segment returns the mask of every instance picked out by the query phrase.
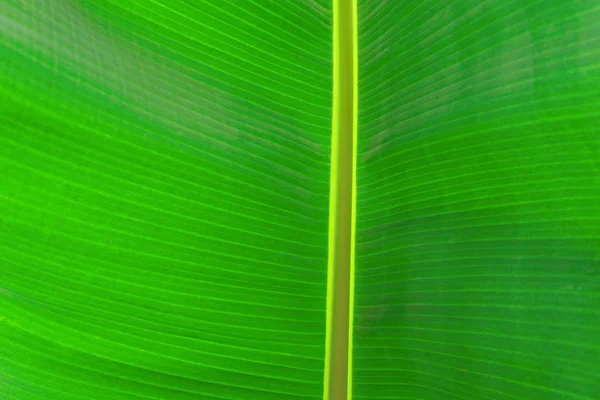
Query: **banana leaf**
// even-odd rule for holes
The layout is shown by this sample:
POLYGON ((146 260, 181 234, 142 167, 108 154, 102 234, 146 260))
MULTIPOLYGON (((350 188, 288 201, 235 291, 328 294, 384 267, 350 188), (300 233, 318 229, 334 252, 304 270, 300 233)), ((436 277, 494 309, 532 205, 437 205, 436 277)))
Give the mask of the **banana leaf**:
POLYGON ((0 400, 274 399, 409 399, 413 400, 600 399, 600 4, 590 0, 384 1, 356 0, 3 0, 0 11, 0 400), (334 248, 340 236, 350 238, 347 275, 338 273, 334 248), (341 146, 341 127, 351 122, 350 146, 341 146), (335 170, 340 155, 351 161, 349 170, 335 170), (347 296, 335 303, 336 285, 346 285, 347 296), (346 358, 342 366, 332 354, 341 347, 346 358), (337 192, 335 185, 344 180, 348 191, 337 192), (342 203, 351 207, 337 219, 342 203), (344 62, 342 48, 353 58, 344 62))

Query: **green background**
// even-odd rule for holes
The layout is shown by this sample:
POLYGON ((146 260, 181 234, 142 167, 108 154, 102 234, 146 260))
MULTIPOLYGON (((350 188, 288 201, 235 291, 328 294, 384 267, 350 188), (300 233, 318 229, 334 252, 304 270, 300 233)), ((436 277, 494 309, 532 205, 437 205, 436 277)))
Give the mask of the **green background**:
MULTIPOLYGON (((0 5, 0 399, 318 399, 323 393, 332 87, 332 6, 328 0, 33 0, 4 0, 0 5)), ((542 399, 600 399, 600 4, 593 0, 383 1, 359 0, 359 134, 353 394, 355 399, 467 400, 542 399)))

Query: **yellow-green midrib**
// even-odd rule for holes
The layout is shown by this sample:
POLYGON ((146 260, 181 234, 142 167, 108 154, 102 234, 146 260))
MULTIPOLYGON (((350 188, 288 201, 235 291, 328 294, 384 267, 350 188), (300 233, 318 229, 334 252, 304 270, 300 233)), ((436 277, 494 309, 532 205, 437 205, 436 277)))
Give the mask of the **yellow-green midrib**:
POLYGON ((327 333, 324 398, 328 400, 344 400, 351 398, 352 388, 352 332, 354 281, 354 247, 356 184, 356 148, 357 78, 357 36, 356 1, 346 0, 334 1, 333 47, 333 97, 330 199, 329 242, 327 333))

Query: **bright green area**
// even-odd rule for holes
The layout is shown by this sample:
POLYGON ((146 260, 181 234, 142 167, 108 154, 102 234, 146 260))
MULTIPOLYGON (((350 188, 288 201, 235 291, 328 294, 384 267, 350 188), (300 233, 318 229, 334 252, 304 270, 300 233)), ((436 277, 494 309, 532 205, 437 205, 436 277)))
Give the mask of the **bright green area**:
POLYGON ((236 1, 11 0, 0 4, 2 41, 0 83, 0 399, 70 399, 315 399, 322 398, 325 332, 331 97, 331 8, 326 2, 236 1))
POLYGON ((354 342, 354 399, 469 400, 600 399, 600 3, 593 1, 477 1, 364 1, 359 2, 359 144, 355 329, 354 342))
MULTIPOLYGON (((0 359, 0 400, 322 399, 325 352, 332 84, 332 6, 329 0, 5 0, 0 3, 0 359)), ((359 122, 353 399, 427 400, 598 400, 600 391, 600 4, 590 0, 387 1, 359 0, 359 122)))

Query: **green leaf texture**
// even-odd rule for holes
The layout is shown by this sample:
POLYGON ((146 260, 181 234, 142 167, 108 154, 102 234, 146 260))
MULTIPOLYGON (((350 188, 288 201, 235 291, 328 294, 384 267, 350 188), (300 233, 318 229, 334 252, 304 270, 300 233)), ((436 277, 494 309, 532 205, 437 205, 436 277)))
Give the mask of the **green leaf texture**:
POLYGON ((322 397, 327 283, 327 239, 331 110, 331 7, 328 2, 137 0, 10 0, 1 2, 2 30, 0 178, 0 398, 5 399, 313 399, 322 397))
MULTIPOLYGON (((0 400, 75 400, 322 399, 325 360, 332 97, 332 0, 2 0, 0 4, 0 400)), ((358 135, 352 393, 354 400, 600 400, 600 3, 593 0, 358 0, 358 135)))
POLYGON ((600 399, 600 4, 596 1, 469 1, 364 1, 359 2, 359 113, 356 302, 354 346, 354 399, 469 400, 600 399))

